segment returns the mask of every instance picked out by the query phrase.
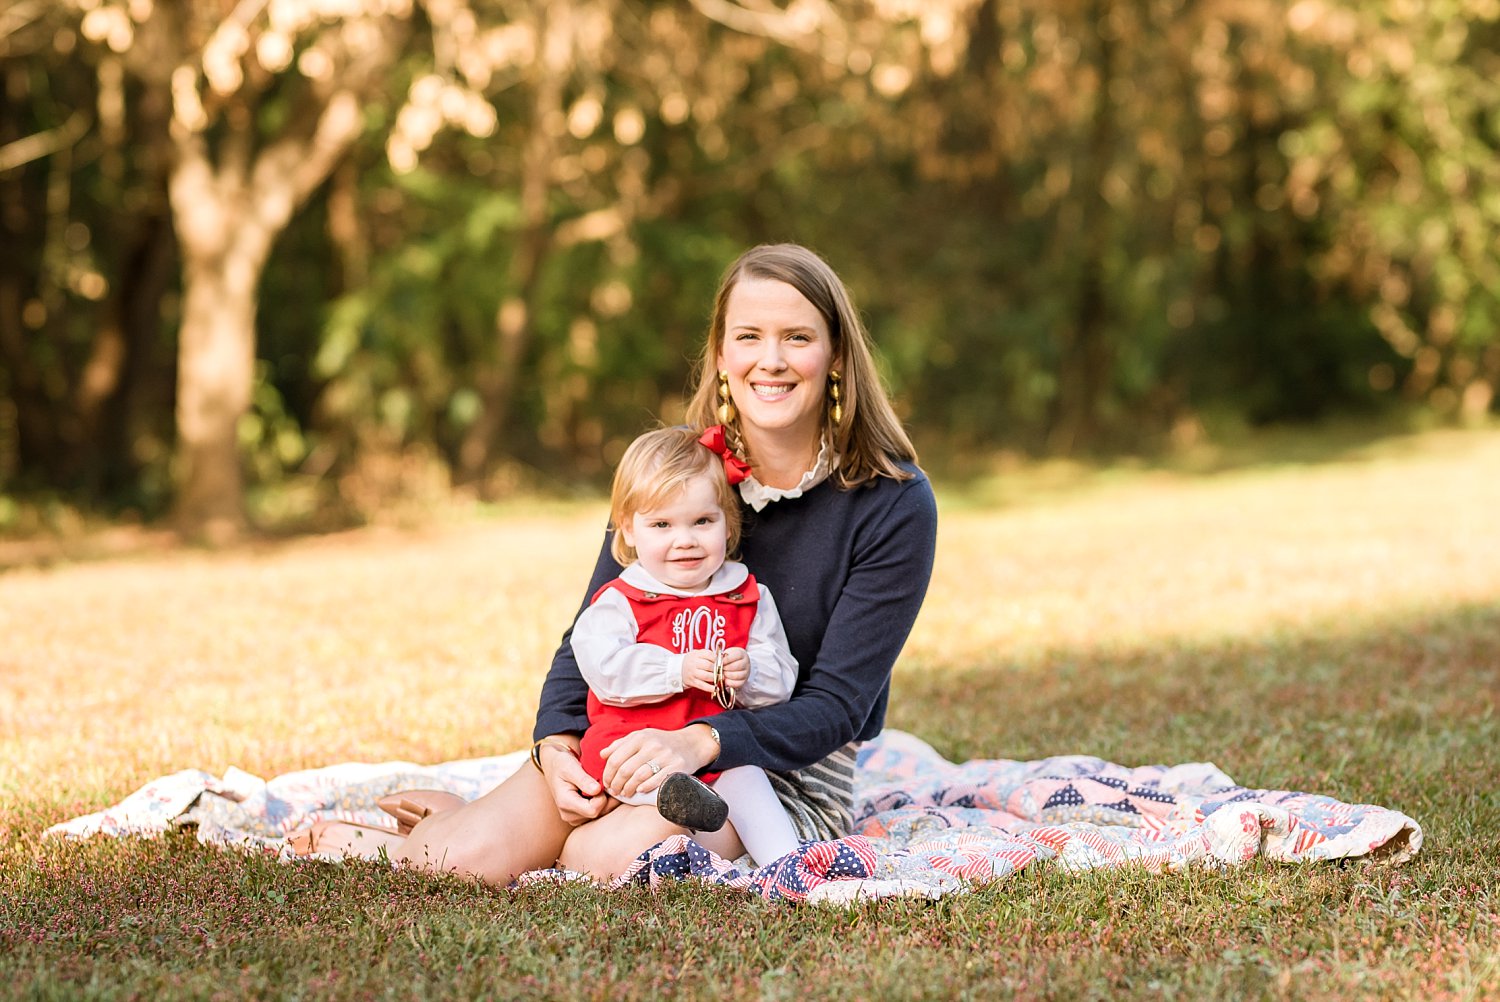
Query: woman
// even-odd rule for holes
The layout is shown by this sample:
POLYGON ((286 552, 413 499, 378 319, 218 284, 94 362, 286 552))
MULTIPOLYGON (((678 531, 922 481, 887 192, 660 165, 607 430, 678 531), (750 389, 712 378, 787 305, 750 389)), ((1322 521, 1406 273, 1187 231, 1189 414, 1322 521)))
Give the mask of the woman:
MULTIPOLYGON (((841 280, 817 254, 794 244, 752 248, 728 269, 719 289, 688 421, 698 429, 720 421, 728 427, 730 444, 753 472, 740 488, 744 503, 743 560, 776 596, 800 675, 790 701, 754 710, 736 709, 673 731, 646 729, 624 736, 605 750, 604 785, 625 797, 652 790, 669 774, 756 764, 768 772, 800 838, 827 839, 846 835, 851 824, 854 749, 883 728, 893 665, 917 615, 931 574, 937 514, 932 492, 880 383, 863 326, 841 280)), ((653 807, 624 805, 607 811, 603 787, 583 770, 577 758, 578 735, 587 728, 586 688, 565 635, 544 683, 534 732, 533 763, 472 804, 439 795, 419 802, 440 809, 420 820, 405 839, 334 824, 303 844, 317 851, 368 851, 383 845, 391 859, 506 885, 519 873, 558 865, 606 880, 620 873, 646 848, 682 830, 663 820, 653 807)), ((730 859, 743 852, 731 825, 699 841, 730 859)), ((620 574, 606 541, 585 597, 620 574)))

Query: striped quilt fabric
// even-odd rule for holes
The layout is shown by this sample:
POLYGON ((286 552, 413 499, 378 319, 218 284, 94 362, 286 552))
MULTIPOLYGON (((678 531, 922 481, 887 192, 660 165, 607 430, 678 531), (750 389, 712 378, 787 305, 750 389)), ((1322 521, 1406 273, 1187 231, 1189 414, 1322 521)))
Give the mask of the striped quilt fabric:
MULTIPOLYGON (((1043 863, 1067 873, 1123 865, 1170 873, 1192 867, 1230 867, 1259 857, 1286 862, 1313 862, 1362 857, 1403 863, 1421 849, 1422 829, 1415 820, 1389 807, 1347 803, 1314 793, 1241 787, 1211 763, 1125 767, 1087 756, 1063 756, 1031 761, 996 759, 952 763, 914 735, 890 730, 858 751, 853 833, 841 839, 804 842, 800 849, 763 867, 721 859, 685 835, 674 836, 643 852, 615 885, 695 879, 734 888, 771 901, 841 904, 896 895, 935 898, 999 881, 1028 866, 1043 863)), ((436 787, 473 800, 526 764, 524 751, 506 755, 423 766, 407 762, 349 763, 262 779, 233 768, 222 777, 189 769, 154 780, 117 805, 48 828, 48 837, 153 836, 175 827, 193 826, 200 842, 291 858, 284 836, 317 820, 331 818, 378 825, 392 823, 374 804, 380 796, 403 789, 436 787)), ((521 882, 576 878, 557 870, 522 875, 521 882)))

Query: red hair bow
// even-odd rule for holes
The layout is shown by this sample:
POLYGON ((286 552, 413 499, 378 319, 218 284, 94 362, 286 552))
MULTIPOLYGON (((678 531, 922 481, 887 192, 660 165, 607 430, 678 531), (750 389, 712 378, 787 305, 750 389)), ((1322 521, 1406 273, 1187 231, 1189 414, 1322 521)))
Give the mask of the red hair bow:
POLYGON ((752 471, 750 465, 736 455, 728 443, 724 426, 720 424, 708 427, 698 439, 699 443, 722 457, 727 478, 730 485, 736 485, 750 476, 752 471))

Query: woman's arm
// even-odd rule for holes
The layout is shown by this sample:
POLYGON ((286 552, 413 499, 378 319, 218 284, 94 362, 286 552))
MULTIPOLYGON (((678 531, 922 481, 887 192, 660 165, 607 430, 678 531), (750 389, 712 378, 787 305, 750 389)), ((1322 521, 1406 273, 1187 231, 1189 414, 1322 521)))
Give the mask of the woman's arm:
MULTIPOLYGON (((533 740, 563 734, 581 734, 588 726, 586 705, 588 687, 580 673, 571 644, 572 626, 563 635, 541 690, 538 713, 533 731, 533 740)), ((606 534, 594 572, 580 608, 580 613, 588 607, 590 599, 602 587, 621 573, 622 569, 610 554, 611 533, 606 534)))
MULTIPOLYGON (((887 490, 891 498, 880 509, 858 514, 842 531, 852 532, 847 575, 836 597, 814 661, 790 701, 756 710, 731 710, 712 719, 721 741, 720 754, 711 764, 720 770, 750 763, 777 772, 807 767, 858 737, 874 715, 883 713, 892 669, 918 614, 930 579, 935 551, 937 518, 935 499, 924 476, 887 490)), ((851 505, 874 502, 855 497, 848 500, 851 505)))
POLYGON ((750 629, 747 650, 750 663, 750 674, 745 684, 736 694, 737 702, 747 708, 761 707, 783 702, 790 698, 798 678, 798 664, 790 649, 783 625, 770 591, 765 585, 759 584, 760 599, 750 629))

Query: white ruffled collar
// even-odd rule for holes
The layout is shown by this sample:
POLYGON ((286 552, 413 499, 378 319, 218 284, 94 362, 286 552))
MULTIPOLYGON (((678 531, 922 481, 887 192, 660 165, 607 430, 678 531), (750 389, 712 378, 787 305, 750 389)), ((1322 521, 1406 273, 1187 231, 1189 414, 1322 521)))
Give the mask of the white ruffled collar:
POLYGON ((792 488, 784 489, 767 486, 759 481, 752 473, 738 485, 741 497, 754 511, 759 512, 772 502, 797 497, 825 481, 838 465, 838 458, 833 452, 832 436, 825 434, 822 439, 819 451, 812 466, 792 488))

